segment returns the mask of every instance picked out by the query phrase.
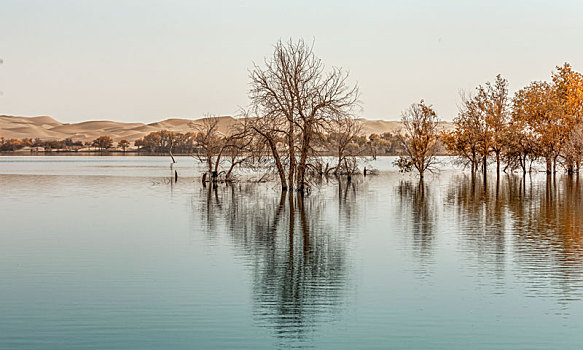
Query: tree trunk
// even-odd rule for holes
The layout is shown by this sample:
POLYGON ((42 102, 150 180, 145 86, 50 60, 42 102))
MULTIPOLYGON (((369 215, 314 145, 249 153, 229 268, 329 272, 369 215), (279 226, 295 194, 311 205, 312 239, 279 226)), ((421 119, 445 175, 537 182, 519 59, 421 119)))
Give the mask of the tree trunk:
POLYGON ((214 181, 216 181, 218 180, 219 166, 223 151, 224 151, 224 148, 222 148, 219 153, 218 152, 217 158, 215 161, 214 169, 213 173, 213 177, 214 181))
POLYGON ((213 170, 212 158, 210 154, 209 153, 208 151, 207 153, 207 160, 208 170, 209 174, 211 174, 213 170))
POLYGON ((230 178, 232 171, 237 164, 236 162, 232 162, 232 163, 227 172, 225 176, 226 181, 229 181, 230 179, 230 178))
POLYGON ((296 170, 295 146, 294 133, 294 125, 292 121, 289 121, 288 141, 289 163, 288 183, 288 187, 290 190, 293 189, 294 181, 294 177, 296 170))
POLYGON ((272 139, 268 138, 267 139, 267 140, 271 150, 276 163, 276 166, 282 187, 282 191, 287 191, 287 187, 285 175, 285 171, 281 162, 281 159, 278 152, 275 144, 272 139))
POLYGON ((305 179, 307 158, 308 158, 309 146, 311 138, 311 127, 308 125, 306 125, 304 131, 304 136, 302 141, 302 145, 300 157, 300 162, 298 166, 297 189, 302 194, 305 190, 305 185, 306 183, 305 179))
POLYGON ((575 165, 574 167, 574 162, 570 160, 568 161, 567 162, 567 172, 570 176, 571 175, 575 172, 574 169, 575 165))

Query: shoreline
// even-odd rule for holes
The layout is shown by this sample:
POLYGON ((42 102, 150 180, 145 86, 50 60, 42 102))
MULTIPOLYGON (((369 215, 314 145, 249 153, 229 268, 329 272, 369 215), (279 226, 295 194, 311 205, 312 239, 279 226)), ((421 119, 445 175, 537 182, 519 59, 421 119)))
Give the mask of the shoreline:
MULTIPOLYGON (((163 156, 170 157, 170 155, 166 153, 161 153, 130 151, 58 151, 53 151, 10 151, 0 152, 0 156, 135 156, 139 157, 144 156, 163 156)), ((375 155, 376 158, 389 157, 397 157, 401 155, 396 153, 389 154, 375 155)), ((173 153, 172 156, 186 156, 197 157, 197 154, 189 153, 173 153)), ((373 157, 372 153, 356 156, 360 158, 368 158, 373 157)), ((336 154, 321 154, 317 156, 328 157, 336 157, 336 154)), ((450 156, 454 157, 456 155, 448 154, 437 154, 436 156, 441 157, 450 156)), ((202 157, 205 155, 199 155, 202 157)))

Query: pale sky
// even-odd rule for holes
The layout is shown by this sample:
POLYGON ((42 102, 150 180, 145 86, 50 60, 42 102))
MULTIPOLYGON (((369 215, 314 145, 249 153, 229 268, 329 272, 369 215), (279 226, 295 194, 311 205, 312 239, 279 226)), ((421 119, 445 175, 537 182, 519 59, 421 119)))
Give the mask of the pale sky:
POLYGON ((456 114, 459 90, 469 90, 500 73, 510 81, 512 91, 534 80, 548 79, 554 67, 568 61, 579 71, 583 70, 583 1, 450 0, 446 1, 272 1, 166 1, 0 0, 0 78, 0 114, 28 116, 49 115, 62 122, 104 119, 120 121, 152 122, 172 117, 193 118, 204 114, 233 115, 240 106, 247 106, 248 68, 272 54, 272 46, 278 39, 301 38, 315 41, 315 53, 329 66, 341 66, 349 70, 353 81, 360 85, 364 110, 360 116, 371 119, 397 120, 404 108, 422 98, 434 106, 442 119, 449 120, 456 114))

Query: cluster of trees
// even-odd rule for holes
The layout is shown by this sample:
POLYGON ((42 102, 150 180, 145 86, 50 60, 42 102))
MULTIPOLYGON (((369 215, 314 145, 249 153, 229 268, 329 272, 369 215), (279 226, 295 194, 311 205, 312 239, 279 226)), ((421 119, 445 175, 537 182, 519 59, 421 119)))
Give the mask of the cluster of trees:
POLYGON ((15 138, 5 139, 3 136, 0 140, 0 151, 14 151, 19 150, 26 147, 37 147, 42 148, 46 150, 56 149, 61 150, 75 150, 83 147, 83 143, 80 141, 75 141, 70 138, 62 140, 42 140, 38 138, 34 139, 30 138, 16 139, 15 138))
MULTIPOLYGON (((42 140, 39 138, 34 139, 30 138, 16 139, 15 138, 7 139, 3 137, 0 138, 0 151, 16 151, 26 147, 37 148, 42 148, 46 150, 75 151, 85 147, 89 148, 93 147, 101 151, 105 151, 114 147, 114 142, 112 138, 108 136, 100 136, 94 140, 86 142, 76 141, 71 138, 67 138, 62 140, 42 140)), ((117 147, 122 149, 125 152, 130 145, 130 142, 124 139, 117 142, 117 147)))
POLYGON ((113 147, 113 140, 111 137, 107 136, 101 136, 90 142, 89 141, 86 145, 90 147, 94 147, 101 151, 103 151, 109 149, 113 147))
POLYGON ((29 138, 19 139, 11 138, 13 139, 6 139, 2 136, 0 139, 0 151, 15 151, 21 149, 25 147, 29 147, 33 145, 33 140, 29 138))
POLYGON ((517 91, 512 97, 508 90, 508 81, 499 74, 493 82, 478 86, 474 94, 462 94, 462 102, 457 116, 454 120, 454 129, 450 131, 439 130, 439 121, 431 106, 426 106, 423 101, 410 107, 403 115, 404 130, 399 134, 402 155, 396 163, 404 171, 417 170, 421 178, 426 170, 430 170, 441 144, 444 144, 449 154, 457 156, 462 165, 469 167, 473 173, 481 169, 485 177, 490 163, 496 163, 496 172, 521 170, 524 174, 531 171, 533 163, 540 160, 545 161, 547 174, 554 174, 560 165, 569 173, 578 172, 583 158, 583 74, 574 71, 570 65, 566 63, 552 72, 551 81, 536 81, 517 91))
POLYGON ((197 135, 193 132, 181 133, 168 130, 159 130, 161 131, 152 132, 142 138, 135 140, 134 145, 140 150, 153 153, 167 153, 171 152, 188 154, 196 151, 196 144, 195 139, 197 135))
MULTIPOLYGON (((205 152, 204 145, 206 143, 204 140, 208 126, 203 125, 210 122, 218 123, 217 117, 212 116, 207 116, 200 122, 192 125, 193 132, 183 133, 167 130, 156 131, 134 141, 134 145, 138 150, 153 153, 167 154, 171 151, 176 154, 195 154, 205 152)), ((374 133, 367 136, 362 134, 349 138, 348 143, 343 146, 348 146, 348 150, 353 154, 363 155, 375 157, 378 155, 395 155, 399 150, 399 138, 397 133, 386 132, 379 135, 374 133)), ((333 155, 337 153, 336 148, 342 143, 347 141, 342 133, 334 132, 330 134, 324 134, 318 135, 318 144, 319 154, 324 155, 333 155)), ((214 127, 211 133, 216 142, 220 143, 229 138, 227 135, 219 132, 214 127)), ((123 148, 121 143, 126 142, 126 147, 129 147, 129 142, 123 140, 118 143, 118 148, 123 148)), ((278 147, 283 144, 284 138, 278 141, 278 147)), ((237 125, 232 129, 236 132, 239 126, 237 125)), ((354 123, 360 122, 355 118, 354 123)))
POLYGON ((390 148, 390 138, 375 137, 373 142, 362 135, 362 124, 353 114, 360 108, 358 86, 348 83, 349 74, 336 67, 326 69, 322 61, 313 53, 312 47, 303 40, 286 42, 280 41, 275 45, 273 55, 250 71, 250 107, 242 112, 237 124, 225 136, 219 132, 217 118, 209 117, 193 126, 194 133, 180 134, 169 132, 160 132, 151 134, 138 141, 137 145, 155 152, 176 150, 180 147, 185 147, 187 151, 193 151, 208 167, 208 172, 214 182, 222 172, 228 179, 234 166, 245 163, 269 170, 278 178, 284 191, 293 189, 303 193, 308 190, 312 180, 328 173, 351 175, 358 171, 357 157, 378 148, 390 148), (321 155, 334 155, 336 160, 332 164, 324 163, 321 155))
POLYGON ((481 168, 485 174, 489 162, 495 162, 497 172, 511 170, 520 170, 525 173, 531 170, 533 162, 543 159, 548 174, 555 173, 560 165, 570 173, 578 171, 583 157, 583 74, 574 71, 570 65, 566 63, 552 73, 551 81, 536 81, 521 89, 512 96, 509 95, 507 80, 498 75, 493 83, 488 83, 477 87, 475 94, 463 96, 459 114, 454 120, 455 130, 443 134, 443 140, 449 150, 474 172, 481 168))
MULTIPOLYGON (((100 151, 110 150, 108 149, 114 148, 114 143, 113 139, 109 136, 101 136, 92 141, 84 143, 88 148, 94 147, 100 151)), ((117 144, 117 149, 121 148, 124 153, 129 146, 130 146, 130 142, 125 139, 121 139, 117 144)))

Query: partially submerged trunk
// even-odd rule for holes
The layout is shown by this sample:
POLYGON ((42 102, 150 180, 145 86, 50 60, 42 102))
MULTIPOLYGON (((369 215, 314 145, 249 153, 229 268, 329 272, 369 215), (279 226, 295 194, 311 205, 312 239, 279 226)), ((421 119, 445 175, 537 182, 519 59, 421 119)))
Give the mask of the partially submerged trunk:
POLYGON ((268 139, 268 143, 272 152, 276 165, 276 166, 282 187, 282 191, 287 191, 288 188, 286 184, 285 171, 275 144, 272 139, 268 139))
POLYGON ((546 159, 546 173, 548 174, 552 174, 552 158, 549 156, 547 156, 546 159))
POLYGON ((293 121, 289 121, 288 138, 289 165, 288 182, 288 187, 290 190, 293 189, 294 183, 294 177, 296 170, 295 144, 294 133, 294 126, 293 121))
POLYGON ((308 157, 310 141, 311 141, 311 129, 307 124, 305 127, 300 156, 300 161, 298 165, 297 187, 296 188, 300 193, 304 193, 306 186, 306 166, 308 157))

